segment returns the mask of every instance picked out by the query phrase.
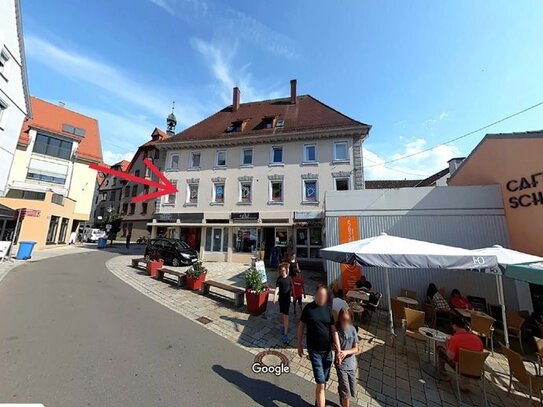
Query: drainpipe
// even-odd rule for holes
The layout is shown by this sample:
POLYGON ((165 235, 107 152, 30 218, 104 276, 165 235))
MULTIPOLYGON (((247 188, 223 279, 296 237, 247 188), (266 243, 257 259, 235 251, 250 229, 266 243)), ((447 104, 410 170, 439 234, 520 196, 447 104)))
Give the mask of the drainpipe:
POLYGON ((354 189, 359 190, 365 189, 364 176, 363 170, 362 149, 362 142, 363 140, 362 135, 355 135, 353 138, 353 167, 354 189))

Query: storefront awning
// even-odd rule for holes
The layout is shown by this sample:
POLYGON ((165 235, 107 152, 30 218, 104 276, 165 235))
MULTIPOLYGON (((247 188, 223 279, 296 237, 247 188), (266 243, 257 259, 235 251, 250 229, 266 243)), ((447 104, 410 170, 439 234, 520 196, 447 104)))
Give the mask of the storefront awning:
POLYGON ((191 227, 244 227, 242 228, 251 227, 286 227, 293 226, 293 222, 283 223, 220 223, 187 223, 165 222, 158 222, 154 223, 150 222, 146 226, 167 227, 184 227, 182 228, 191 227))
POLYGON ((16 211, 4 205, 0 204, 0 219, 2 220, 7 219, 5 220, 10 220, 15 219, 17 215, 16 211))

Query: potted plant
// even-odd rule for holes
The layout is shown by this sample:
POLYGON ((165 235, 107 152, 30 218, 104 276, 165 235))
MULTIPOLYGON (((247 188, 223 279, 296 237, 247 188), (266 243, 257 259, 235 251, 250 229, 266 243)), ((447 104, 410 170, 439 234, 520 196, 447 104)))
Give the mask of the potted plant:
POLYGON ((148 275, 154 278, 158 277, 157 276, 157 271, 163 267, 164 260, 163 262, 163 260, 158 252, 153 252, 150 256, 149 260, 147 263, 147 269, 148 275))
POLYGON ((264 241, 258 244, 257 253, 258 260, 264 260, 265 258, 265 243, 264 241))
POLYGON ((201 261, 197 261, 187 270, 186 275, 187 288, 191 290, 200 290, 203 282, 205 281, 207 270, 203 265, 201 261))
POLYGON ((253 266, 246 270, 245 276, 246 288, 245 292, 248 312, 254 315, 259 315, 266 311, 268 300, 269 290, 267 286, 263 281, 262 274, 253 266))

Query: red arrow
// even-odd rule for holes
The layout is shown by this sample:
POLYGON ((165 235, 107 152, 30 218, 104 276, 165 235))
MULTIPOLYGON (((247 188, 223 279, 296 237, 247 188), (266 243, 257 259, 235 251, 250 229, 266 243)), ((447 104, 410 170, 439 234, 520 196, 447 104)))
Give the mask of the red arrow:
POLYGON ((140 184, 144 184, 158 189, 158 191, 134 197, 133 197, 131 202, 141 202, 157 198, 161 196, 175 193, 179 191, 150 160, 144 159, 144 164, 159 178, 161 182, 157 182, 120 171, 109 168, 93 163, 89 164, 90 168, 104 173, 112 175, 140 184))

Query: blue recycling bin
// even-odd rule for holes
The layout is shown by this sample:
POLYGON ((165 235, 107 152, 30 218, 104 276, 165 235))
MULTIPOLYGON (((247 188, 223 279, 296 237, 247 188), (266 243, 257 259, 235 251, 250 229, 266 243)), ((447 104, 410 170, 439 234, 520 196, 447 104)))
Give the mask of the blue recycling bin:
POLYGON ((98 249, 105 249, 107 245, 107 237, 100 237, 98 240, 97 247, 98 245, 98 249))
POLYGON ((21 260, 25 260, 30 259, 33 251, 33 249, 37 242, 33 241, 21 241, 20 243, 19 241, 18 253, 17 251, 16 259, 21 260))

